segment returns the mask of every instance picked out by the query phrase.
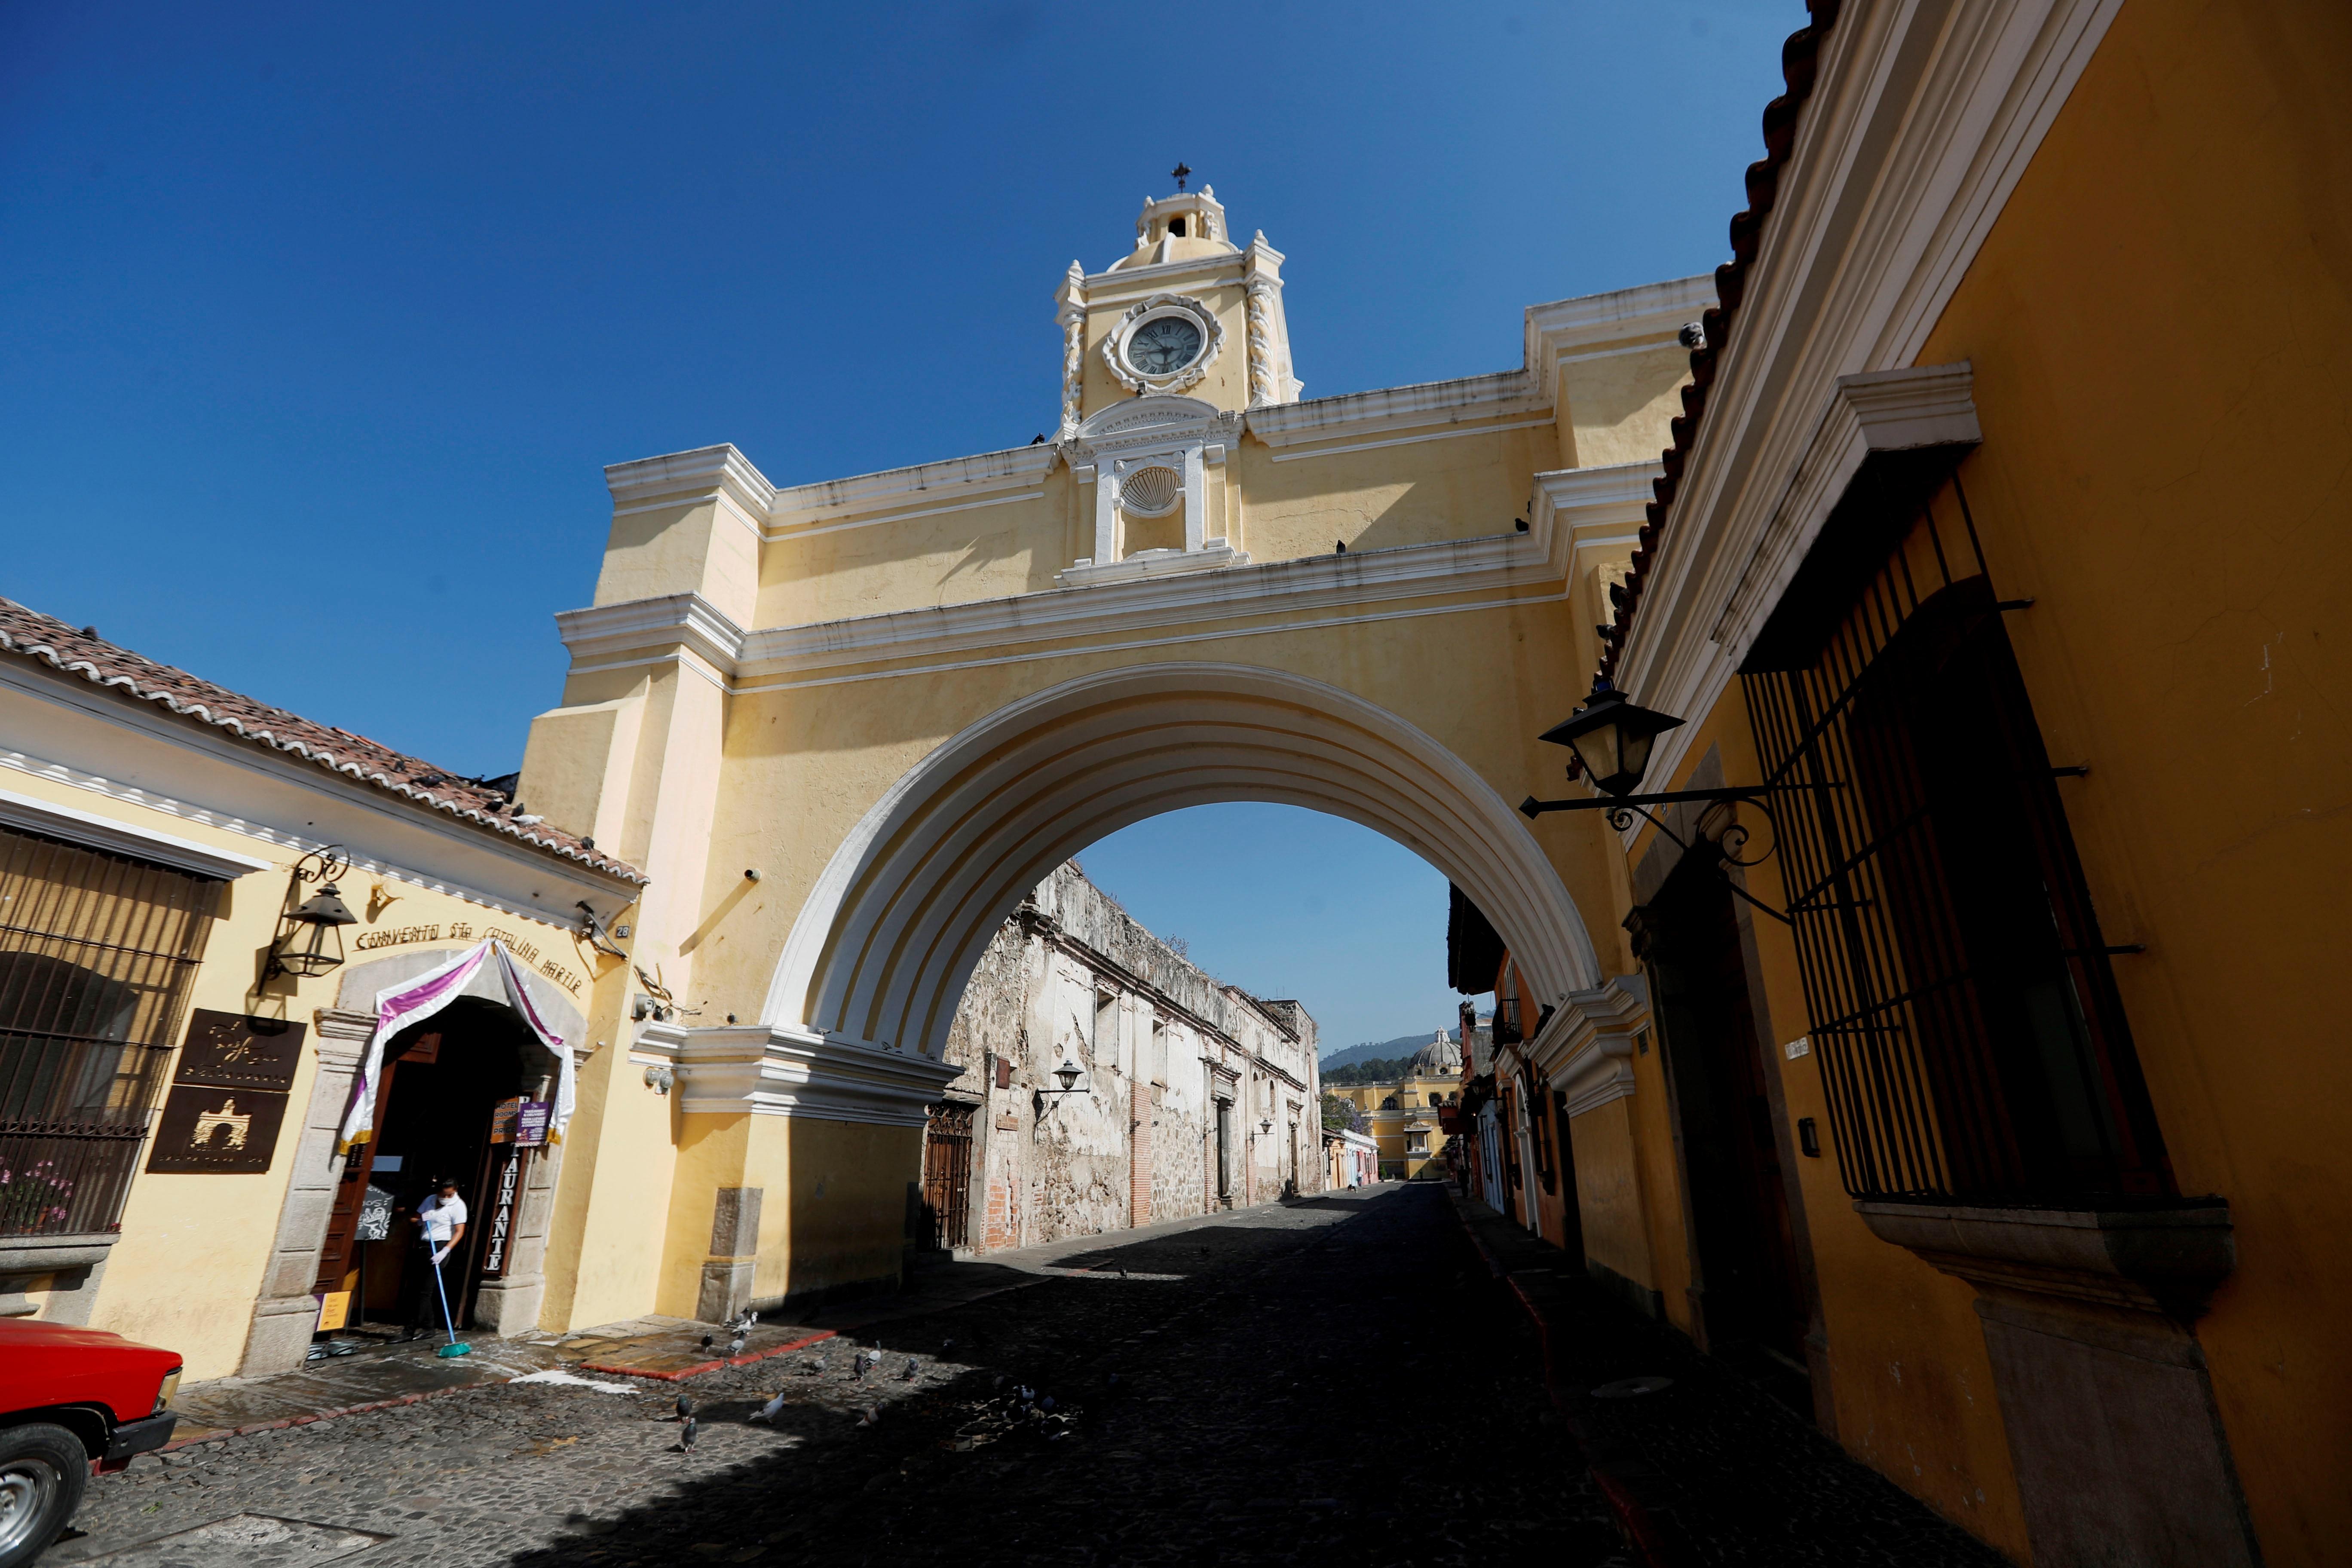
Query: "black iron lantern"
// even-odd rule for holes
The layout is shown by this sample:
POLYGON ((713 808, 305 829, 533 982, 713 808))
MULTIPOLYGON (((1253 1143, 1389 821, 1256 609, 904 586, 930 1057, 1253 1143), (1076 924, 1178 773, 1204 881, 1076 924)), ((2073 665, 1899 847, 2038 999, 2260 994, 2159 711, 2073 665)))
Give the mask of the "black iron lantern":
POLYGON ((269 976, 283 973, 312 978, 328 973, 346 962, 341 929, 359 922, 341 897, 335 879, 349 868, 349 861, 333 847, 304 857, 294 868, 289 900, 307 883, 318 883, 318 891, 281 917, 278 935, 271 949, 266 972, 269 976))
POLYGON ((1639 707, 1615 689, 1605 677, 1597 679, 1590 697, 1569 719, 1543 733, 1538 739, 1572 748, 1586 776, 1598 790, 1610 796, 1623 795, 1638 786, 1645 772, 1656 735, 1681 725, 1684 720, 1639 707))

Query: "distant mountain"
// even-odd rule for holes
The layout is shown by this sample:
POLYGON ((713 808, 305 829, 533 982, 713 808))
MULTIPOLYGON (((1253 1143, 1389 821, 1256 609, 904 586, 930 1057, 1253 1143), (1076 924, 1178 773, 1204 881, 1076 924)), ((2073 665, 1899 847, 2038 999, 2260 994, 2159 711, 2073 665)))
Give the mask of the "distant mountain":
MULTIPOLYGON (((1384 1041, 1363 1043, 1349 1047, 1320 1057, 1318 1063, 1320 1071, 1325 1073, 1369 1060, 1411 1058, 1432 1040, 1434 1031, 1425 1031, 1384 1041)), ((1448 1038, 1458 1038, 1458 1029, 1446 1030, 1448 1038)))

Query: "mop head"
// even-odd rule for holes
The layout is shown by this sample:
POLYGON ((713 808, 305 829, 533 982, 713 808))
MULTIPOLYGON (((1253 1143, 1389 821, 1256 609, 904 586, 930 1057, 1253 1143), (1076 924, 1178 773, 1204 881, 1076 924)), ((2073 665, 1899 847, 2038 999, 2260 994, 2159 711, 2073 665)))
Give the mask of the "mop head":
POLYGON ((438 1348, 435 1353, 439 1357, 445 1359, 461 1357, 471 1353, 471 1345, 460 1342, 447 1344, 438 1348))

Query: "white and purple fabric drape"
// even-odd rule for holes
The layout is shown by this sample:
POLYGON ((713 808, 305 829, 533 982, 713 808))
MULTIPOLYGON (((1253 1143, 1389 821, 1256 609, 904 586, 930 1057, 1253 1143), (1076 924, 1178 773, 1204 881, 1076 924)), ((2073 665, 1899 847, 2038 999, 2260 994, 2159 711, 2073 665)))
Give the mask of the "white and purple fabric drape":
POLYGON ((338 1136, 338 1154, 371 1136, 384 1052, 389 1042, 402 1030, 433 1016, 464 994, 486 962, 496 963, 509 1004, 560 1065, 550 1118, 550 1141, 560 1142, 573 1110, 576 1094, 572 1054, 558 1034, 546 1024, 530 999, 520 967, 501 942, 488 938, 426 973, 378 993, 375 1001, 376 1026, 354 1079, 352 1098, 338 1136))

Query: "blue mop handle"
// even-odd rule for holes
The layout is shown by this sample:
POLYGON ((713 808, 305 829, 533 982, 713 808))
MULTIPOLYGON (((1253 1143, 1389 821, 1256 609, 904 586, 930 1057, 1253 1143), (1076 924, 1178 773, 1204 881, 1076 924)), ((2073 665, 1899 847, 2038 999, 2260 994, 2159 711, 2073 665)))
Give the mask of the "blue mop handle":
POLYGON ((440 1253, 434 1247, 428 1226, 426 1232, 428 1257, 436 1279, 436 1290, 443 1311, 449 1342, 453 1345, 457 1342, 440 1267, 440 1253))

